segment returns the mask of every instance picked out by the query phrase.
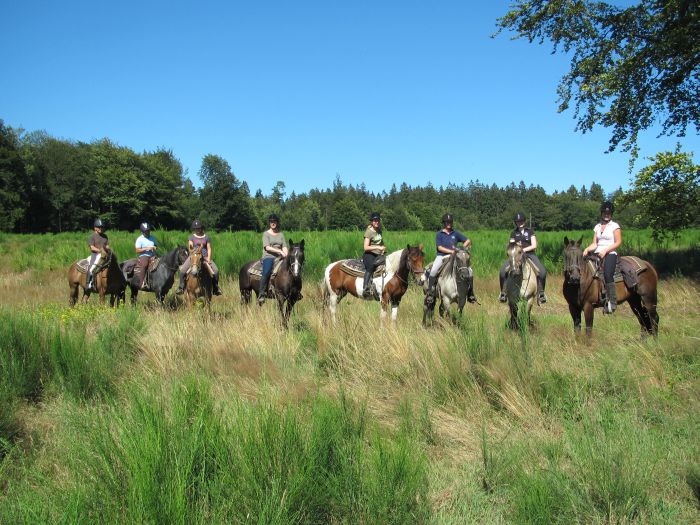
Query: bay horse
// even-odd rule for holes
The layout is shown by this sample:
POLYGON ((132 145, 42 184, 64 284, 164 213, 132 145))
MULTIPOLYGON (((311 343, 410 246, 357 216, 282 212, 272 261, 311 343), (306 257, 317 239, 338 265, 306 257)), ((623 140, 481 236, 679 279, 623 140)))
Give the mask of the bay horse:
MULTIPOLYGON (((473 278, 473 272, 471 266, 471 256, 469 251, 458 249, 446 264, 445 268, 441 270, 437 280, 435 293, 436 297, 440 297, 439 313, 443 317, 448 313, 452 303, 457 303, 459 315, 461 316, 473 278)), ((423 323, 425 327, 432 319, 436 302, 430 304, 424 304, 423 323)), ((424 279, 424 293, 428 292, 428 279, 424 279)))
MULTIPOLYGON (((120 268, 116 255, 109 247, 101 248, 101 259, 96 270, 94 280, 99 296, 100 303, 105 304, 105 295, 110 294, 110 306, 118 306, 120 301, 124 301, 126 282, 120 268)), ((69 306, 74 306, 78 300, 79 288, 83 287, 83 295, 82 302, 86 304, 92 292, 86 288, 86 281, 87 273, 80 272, 79 265, 84 260, 80 260, 73 263, 68 270, 68 282, 70 291, 69 296, 69 306)), ((90 270, 88 261, 86 270, 90 270)))
POLYGON ((525 304, 528 322, 529 322, 532 307, 535 302, 537 290, 537 277, 536 272, 522 248, 521 243, 509 243, 506 249, 509 262, 509 269, 504 286, 508 302, 510 313, 510 327, 515 330, 519 329, 521 325, 521 320, 519 316, 520 305, 524 302, 525 304))
MULTIPOLYGON (((178 246, 161 257, 158 267, 148 275, 148 287, 143 289, 143 291, 153 292, 156 296, 156 300, 162 305, 165 297, 167 293, 173 285, 175 274, 180 266, 186 261, 189 255, 188 249, 184 246, 178 246)), ((132 267, 137 259, 131 259, 121 265, 122 271, 130 289, 130 299, 132 304, 136 304, 138 294, 140 290, 140 276, 136 275, 129 277, 127 268, 132 267)))
POLYGON ((210 311, 213 292, 213 277, 211 269, 208 266, 201 251, 202 246, 198 244, 190 254, 191 266, 186 278, 185 291, 185 300, 188 307, 192 307, 198 298, 203 298, 208 311, 210 311))
MULTIPOLYGON (((302 293, 302 271, 305 259, 304 251, 305 243, 303 239, 298 243, 294 243, 290 238, 288 254, 280 264, 274 277, 270 278, 268 288, 277 299, 278 306, 284 328, 288 328, 288 323, 294 304, 303 298, 302 293)), ((239 272, 239 288, 241 295, 241 303, 245 305, 249 304, 254 290, 257 298, 259 292, 260 276, 249 273, 250 268, 260 260, 256 259, 246 263, 239 272)))
MULTIPOLYGON (((597 256, 589 256, 585 258, 581 249, 582 237, 577 241, 564 237, 564 275, 563 294, 567 301, 576 332, 581 332, 581 312, 583 312, 586 326, 586 335, 590 336, 592 332, 595 307, 603 307, 603 303, 600 299, 601 287, 601 279, 597 278, 593 266, 597 267, 597 256)), ((643 269, 638 275, 639 284, 634 289, 630 289, 624 281, 616 283, 617 305, 627 301, 639 322, 642 338, 651 335, 656 337, 658 333, 659 317, 657 311, 657 293, 658 275, 654 267, 647 261, 638 259, 642 264, 643 269)))
MULTIPOLYGON (((374 298, 381 301, 381 311, 380 316, 382 320, 386 318, 388 305, 391 304, 392 313, 391 317, 392 321, 396 320, 400 302, 408 287, 408 274, 413 273, 418 284, 422 284, 424 277, 424 259, 423 244, 415 246, 408 245, 405 249, 392 252, 387 258, 386 266, 387 270, 387 275, 373 278, 374 285, 381 298, 374 298), (394 263, 398 259, 398 264, 394 263)), ((362 297, 363 279, 346 273, 340 268, 344 260, 329 263, 324 272, 324 305, 330 310, 333 322, 336 322, 336 308, 339 301, 348 293, 356 297, 362 297)))

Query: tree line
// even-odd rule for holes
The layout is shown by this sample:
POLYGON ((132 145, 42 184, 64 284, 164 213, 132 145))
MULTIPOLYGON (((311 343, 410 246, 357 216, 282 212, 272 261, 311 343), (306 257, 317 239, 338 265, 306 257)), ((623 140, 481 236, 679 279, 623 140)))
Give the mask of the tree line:
POLYGON ((700 170, 692 162, 692 156, 678 151, 657 156, 653 164, 643 169, 628 193, 618 189, 607 195, 598 183, 548 193, 540 186, 512 183, 504 187, 475 181, 443 187, 394 185, 388 191, 370 192, 362 185, 345 185, 338 175, 330 188, 287 194, 284 182, 278 181, 266 195, 260 190, 251 196, 248 184, 235 176, 228 162, 218 155, 205 155, 198 174, 203 186, 196 188, 172 151, 167 149, 139 153, 106 139, 86 143, 54 138, 44 132, 26 133, 6 125, 0 119, 0 232, 53 232, 86 230, 98 216, 112 229, 133 230, 145 219, 158 228, 187 230, 194 217, 200 218, 211 230, 262 230, 270 213, 279 213, 284 228, 295 230, 353 230, 365 228, 370 212, 380 211, 385 228, 393 230, 429 230, 438 228, 442 214, 448 211, 454 215, 458 227, 466 230, 511 228, 514 212, 523 211, 537 230, 574 230, 591 228, 596 221, 601 200, 610 199, 620 204, 616 218, 627 226, 648 227, 665 232, 664 222, 658 215, 676 216, 672 223, 675 229, 698 225, 698 177, 700 170))

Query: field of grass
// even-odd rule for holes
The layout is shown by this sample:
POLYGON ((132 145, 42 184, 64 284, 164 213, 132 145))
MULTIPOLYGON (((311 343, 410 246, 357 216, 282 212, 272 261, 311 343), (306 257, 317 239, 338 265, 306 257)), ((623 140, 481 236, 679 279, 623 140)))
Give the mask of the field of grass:
MULTIPOLYGON (((310 232, 286 234, 307 242, 303 300, 293 310, 290 331, 282 330, 274 304, 248 308, 239 305, 237 271, 242 263, 259 255, 259 235, 245 232, 214 235, 215 258, 222 269, 224 296, 214 299, 211 319, 200 309, 158 309, 149 293, 138 306, 112 310, 94 304, 68 309, 65 269, 85 252, 86 235, 66 234, 38 236, 0 235, 0 523, 437 523, 697 523, 700 518, 700 291, 697 279, 699 232, 694 230, 663 246, 653 246, 647 232, 625 232, 626 253, 650 258, 661 270, 659 340, 640 341, 637 321, 625 304, 612 316, 596 315, 593 338, 575 338, 562 293, 560 247, 564 234, 578 238, 583 232, 540 233, 540 255, 550 271, 548 304, 533 308, 533 329, 519 333, 506 329, 507 307, 497 302, 497 276, 507 232, 475 232, 473 253, 479 305, 468 305, 457 324, 439 321, 431 329, 422 328, 422 293, 412 284, 400 307, 398 323, 380 325, 378 304, 348 298, 339 305, 337 326, 331 326, 321 311, 320 275, 329 260, 359 255, 357 233, 310 232)), ((433 259, 432 232, 386 232, 390 250, 423 241, 429 261, 433 259)), ((121 260, 130 255, 134 234, 114 231, 109 235, 121 260)), ((185 233, 167 232, 157 235, 166 249, 186 239, 185 233)))

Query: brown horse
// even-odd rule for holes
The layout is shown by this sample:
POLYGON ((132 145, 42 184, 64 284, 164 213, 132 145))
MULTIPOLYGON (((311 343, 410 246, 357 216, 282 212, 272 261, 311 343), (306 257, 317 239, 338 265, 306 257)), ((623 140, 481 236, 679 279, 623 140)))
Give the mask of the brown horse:
POLYGON ((210 311, 213 292, 213 278, 211 269, 208 266, 201 251, 201 245, 197 245, 190 254, 191 264, 189 272, 186 277, 185 296, 185 300, 188 307, 192 307, 198 298, 203 298, 208 311, 210 311))
MULTIPOLYGON (((381 320, 386 317, 389 303, 391 303, 392 311, 392 321, 396 320, 400 302, 408 287, 408 275, 412 272, 420 286, 424 278, 424 259, 423 244, 416 246, 407 245, 406 249, 394 252, 387 257, 387 274, 383 277, 374 277, 374 284, 377 291, 381 296, 381 320), (398 263, 393 270, 392 263, 396 259, 398 263)), ((356 297, 362 297, 362 278, 347 274, 341 269, 342 259, 327 266, 324 273, 324 303, 330 310, 334 323, 336 319, 336 308, 339 301, 348 293, 356 297)))
MULTIPOLYGON (((288 321, 295 303, 302 299, 302 271, 305 259, 304 248, 306 243, 303 239, 298 243, 294 243, 290 238, 288 254, 281 263, 276 275, 270 278, 268 288, 272 296, 276 297, 284 328, 288 328, 288 321)), ((260 276, 248 272, 260 259, 256 259, 245 264, 241 269, 239 275, 239 288, 241 295, 241 303, 245 305, 249 304, 253 291, 258 295, 260 280, 260 276)))
MULTIPOLYGON (((105 295, 110 294, 110 307, 118 306, 120 301, 125 301, 125 295, 126 281, 120 269, 116 254, 110 248, 106 247, 101 250, 101 260, 95 274, 95 285, 99 294, 101 304, 105 304, 105 295)), ((86 288, 86 278, 87 274, 80 271, 79 266, 80 260, 73 263, 68 270, 68 282, 70 290, 69 297, 69 305, 74 306, 78 299, 79 287, 83 287, 83 295, 82 302, 86 303, 90 297, 91 291, 86 288)))
MULTIPOLYGON (((569 305, 569 310, 573 320, 575 331, 580 332, 581 328, 581 311, 584 315, 586 326, 586 334, 591 335, 593 326, 594 308, 602 307, 603 303, 600 298, 601 294, 602 280, 596 277, 598 265, 597 256, 584 258, 581 248, 582 238, 576 241, 564 237, 564 276, 563 293, 569 305)), ((635 289, 631 289, 623 282, 616 282, 617 304, 627 301, 639 321, 642 337, 649 335, 657 336, 658 331, 659 317, 656 310, 657 304, 657 291, 658 275, 654 267, 649 262, 640 260, 643 264, 643 269, 638 276, 639 282, 635 289)))

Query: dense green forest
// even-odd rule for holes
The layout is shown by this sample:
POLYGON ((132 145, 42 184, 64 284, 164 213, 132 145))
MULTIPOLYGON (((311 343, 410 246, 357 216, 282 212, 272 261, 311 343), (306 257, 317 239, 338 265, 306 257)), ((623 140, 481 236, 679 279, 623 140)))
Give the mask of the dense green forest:
MULTIPOLYGON (((260 230, 271 212, 280 213, 285 230, 351 230, 363 228, 370 211, 381 211, 385 228, 393 230, 429 230, 437 228, 442 214, 448 211, 454 214, 458 227, 466 230, 509 228, 515 211, 523 210, 538 230, 577 230, 590 228, 597 219, 600 202, 608 197, 619 205, 616 217, 627 226, 653 228, 658 218, 647 212, 649 197, 659 194, 648 182, 644 187, 637 184, 628 194, 619 189, 607 195, 599 184, 570 186, 568 190, 549 194, 540 186, 527 185, 525 181, 500 187, 475 181, 452 183, 445 187, 393 185, 388 192, 372 193, 363 186, 345 185, 338 175, 330 188, 287 194, 285 184, 279 180, 266 195, 261 190, 252 196, 248 185, 234 174, 228 162, 214 153, 204 156, 198 175, 203 185, 198 189, 188 177, 173 151, 166 149, 139 153, 104 138, 88 143, 55 138, 42 131, 28 132, 12 128, 0 121, 0 231, 26 233, 86 230, 97 216, 106 221, 110 229, 132 230, 145 219, 160 229, 186 229, 193 218, 200 217, 211 230, 260 230)), ((688 155, 677 153, 656 162, 661 166, 646 174, 658 185, 658 175, 673 162, 668 177, 677 177, 678 168, 689 173, 690 187, 697 193, 698 171, 688 155)), ((679 219, 680 227, 700 225, 697 200, 683 189, 690 206, 679 219)), ((656 210, 667 211, 652 198, 656 210)))

